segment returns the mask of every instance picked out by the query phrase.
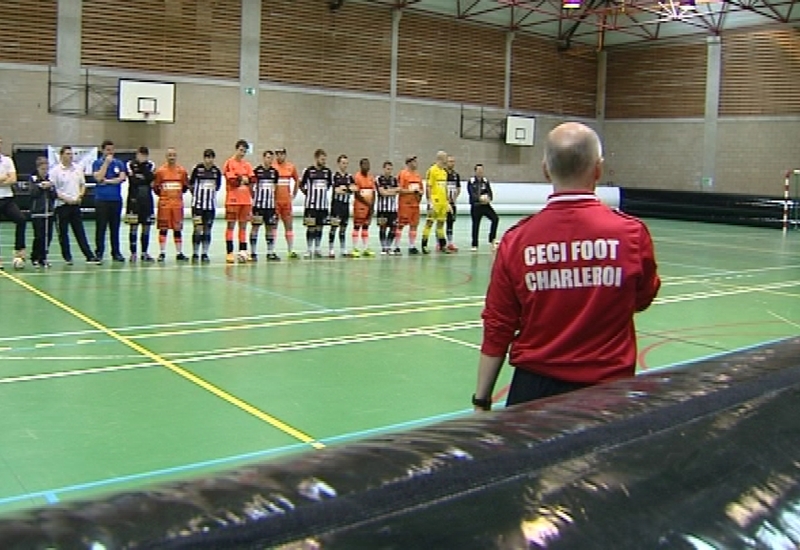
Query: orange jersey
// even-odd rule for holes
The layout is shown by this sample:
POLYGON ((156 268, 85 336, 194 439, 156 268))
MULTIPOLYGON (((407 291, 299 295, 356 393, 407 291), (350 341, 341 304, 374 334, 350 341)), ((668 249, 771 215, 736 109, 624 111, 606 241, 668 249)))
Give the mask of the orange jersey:
POLYGON ((292 194, 294 185, 300 180, 296 167, 290 162, 285 162, 281 164, 273 162, 272 167, 278 171, 278 182, 275 191, 275 199, 276 203, 286 204, 291 203, 293 198, 292 194))
POLYGON ((183 208, 183 195, 188 188, 188 173, 181 165, 170 166, 165 163, 155 171, 153 185, 154 192, 159 196, 159 208, 183 208))
POLYGON ((243 159, 238 161, 235 157, 231 157, 223 164, 223 173, 226 179, 226 205, 252 205, 252 194, 250 184, 254 178, 254 172, 251 164, 243 159), (239 184, 242 177, 246 177, 249 183, 246 185, 239 184))
POLYGON ((399 195, 399 209, 404 210, 418 208, 420 203, 423 190, 422 178, 418 172, 407 169, 403 169, 398 175, 398 180, 399 188, 406 190, 416 191, 420 194, 403 194, 399 195))
POLYGON ((375 182, 374 177, 370 174, 364 175, 359 171, 354 175, 354 179, 357 190, 356 192, 363 201, 356 198, 354 202, 354 206, 365 206, 363 202, 367 202, 370 206, 374 203, 375 197, 375 182))

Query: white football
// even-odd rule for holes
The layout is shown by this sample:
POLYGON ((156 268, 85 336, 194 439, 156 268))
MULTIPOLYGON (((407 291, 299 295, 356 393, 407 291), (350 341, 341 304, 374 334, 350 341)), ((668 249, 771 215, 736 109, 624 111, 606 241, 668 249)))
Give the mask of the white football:
POLYGON ((25 261, 24 259, 19 257, 15 257, 12 261, 12 265, 15 270, 20 270, 24 269, 25 265, 25 261))
POLYGON ((239 251, 237 257, 238 262, 241 263, 246 263, 249 259, 249 254, 245 251, 239 251))

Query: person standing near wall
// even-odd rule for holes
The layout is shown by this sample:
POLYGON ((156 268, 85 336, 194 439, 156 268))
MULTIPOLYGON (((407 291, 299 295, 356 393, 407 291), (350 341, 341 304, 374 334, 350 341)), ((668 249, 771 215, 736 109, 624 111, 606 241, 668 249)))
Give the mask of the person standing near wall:
POLYGON ((497 248, 496 239, 498 227, 498 217, 491 205, 493 198, 493 194, 490 182, 484 175, 484 166, 480 163, 475 165, 474 174, 470 179, 467 186, 471 209, 471 219, 472 223, 471 240, 472 251, 477 251, 480 225, 482 218, 486 217, 490 220, 491 224, 489 235, 489 242, 491 246, 497 248))
POLYGON ((141 254, 140 258, 142 262, 151 263, 155 261, 148 253, 150 238, 150 230, 153 223, 154 209, 154 203, 152 187, 155 169, 155 165, 149 158, 149 148, 142 146, 137 149, 135 159, 127 163, 128 183, 129 181, 126 209, 126 221, 129 226, 129 237, 130 263, 137 261, 137 252, 138 230, 141 225, 141 254))
POLYGON ((448 214, 451 210, 447 196, 447 182, 448 174, 446 170, 447 154, 443 151, 439 151, 436 156, 436 162, 428 169, 425 179, 425 193, 428 204, 428 213, 422 237, 422 254, 429 254, 428 242, 432 228, 435 222, 437 239, 441 251, 447 253, 451 252, 446 248, 445 227, 448 214))
POLYGON ((29 178, 29 188, 31 200, 30 211, 34 236, 31 255, 31 263, 36 268, 49 268, 51 264, 46 260, 54 229, 54 215, 56 192, 48 174, 48 157, 37 157, 36 162, 36 170, 29 178))
POLYGON ((166 150, 166 162, 156 170, 153 185, 154 191, 159 198, 157 216, 157 226, 159 230, 159 239, 160 253, 158 257, 158 262, 164 262, 166 258, 166 246, 168 231, 173 230, 173 238, 177 253, 176 260, 183 263, 190 259, 183 254, 182 228, 184 212, 183 195, 188 189, 188 174, 184 167, 180 166, 177 162, 177 151, 173 146, 166 150))
POLYGON ((292 202, 299 190, 299 176, 295 165, 287 160, 287 151, 285 147, 281 147, 275 151, 275 161, 273 166, 278 172, 278 182, 275 193, 276 209, 276 214, 283 224, 288 251, 288 257, 291 259, 296 259, 300 256, 293 250, 294 242, 294 238, 292 212, 292 202))
POLYGON ((192 263, 210 263, 209 252, 211 242, 213 225, 216 213, 217 194, 221 188, 222 178, 222 172, 215 164, 215 153, 213 149, 205 149, 203 155, 203 162, 199 163, 194 167, 190 176, 190 188, 192 193, 193 251, 191 259, 192 263))
POLYGON ((447 249, 452 252, 457 252, 459 248, 455 245, 453 236, 455 223, 457 212, 456 202, 461 192, 461 181, 460 176, 455 169, 455 160, 454 156, 448 156, 446 161, 447 179, 447 197, 450 208, 447 214, 446 229, 447 249))
POLYGON ((350 196, 357 190, 353 176, 348 173, 349 160, 347 156, 343 154, 337 158, 338 171, 333 175, 333 189, 331 201, 329 244, 329 258, 335 258, 334 246, 335 236, 338 229, 340 252, 341 257, 350 257, 346 245, 346 235, 350 214, 350 196))
POLYGON ((420 252, 416 247, 416 239, 420 216, 420 206, 423 190, 422 179, 417 170, 417 156, 406 157, 406 167, 398 174, 398 230, 398 243, 401 238, 404 227, 409 226, 409 255, 416 255, 420 252))
POLYGON ((257 261, 257 248, 258 236, 260 227, 264 226, 267 249, 266 261, 279 261, 280 259, 275 252, 274 248, 277 229, 277 221, 275 195, 279 177, 278 172, 273 165, 274 151, 268 150, 262 154, 262 164, 254 168, 255 181, 254 185, 253 214, 251 225, 250 243, 251 249, 251 261, 257 261))
POLYGON ((71 146, 61 146, 59 153, 61 162, 50 171, 50 179, 54 186, 57 195, 55 206, 60 245, 63 258, 68 266, 73 264, 68 232, 71 227, 80 249, 86 258, 87 263, 99 265, 103 262, 92 251, 87 239, 82 218, 81 205, 86 189, 84 172, 82 167, 73 164, 73 152, 71 146))
POLYGON ((494 262, 482 317, 484 326, 476 389, 471 401, 476 409, 490 410, 494 385, 510 346, 509 362, 515 369, 507 400, 510 405, 550 396, 617 379, 635 376, 636 340, 633 316, 651 305, 660 287, 652 240, 646 225, 638 219, 613 210, 601 203, 594 191, 602 173, 602 149, 597 133, 581 123, 565 123, 550 131, 545 145, 544 174, 555 190, 542 211, 521 221, 504 235, 494 262))
POLYGON ((95 160, 92 166, 92 170, 96 183, 94 195, 95 203, 96 228, 95 235, 95 255, 102 260, 105 248, 105 235, 108 228, 112 257, 112 261, 124 263, 125 259, 120 250, 120 232, 122 205, 121 184, 127 180, 127 172, 125 164, 114 157, 115 150, 114 143, 110 140, 104 140, 100 147, 102 157, 95 160))
POLYGON ((2 154, 2 140, 0 137, 0 212, 12 221, 16 225, 15 232, 15 256, 24 260, 25 254, 25 240, 26 220, 15 201, 12 188, 17 182, 17 173, 15 165, 12 158, 2 154))
POLYGON ((234 229, 238 223, 238 250, 241 254, 246 252, 248 239, 247 226, 252 214, 252 184, 255 177, 251 164, 244 158, 249 148, 247 141, 240 139, 235 144, 235 153, 224 163, 222 171, 226 179, 226 198, 225 205, 226 229, 226 262, 230 264, 235 263, 234 252, 234 229))

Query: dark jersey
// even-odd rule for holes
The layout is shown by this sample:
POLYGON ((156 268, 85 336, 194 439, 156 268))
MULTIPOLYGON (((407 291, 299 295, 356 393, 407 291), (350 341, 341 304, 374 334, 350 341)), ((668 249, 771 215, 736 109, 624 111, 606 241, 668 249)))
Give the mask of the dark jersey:
POLYGON ((265 167, 261 165, 254 169, 255 178, 253 207, 257 209, 275 209, 275 191, 279 176, 278 171, 272 166, 265 167))
POLYGON ((334 191, 332 195, 332 203, 342 203, 349 206, 350 200, 351 193, 350 186, 355 184, 353 176, 349 174, 343 174, 337 171, 333 176, 333 183, 334 191), (347 192, 344 194, 338 194, 335 192, 336 188, 343 186, 347 188, 347 192))
MULTIPOLYGON (((378 190, 378 195, 376 209, 377 212, 397 212, 397 196, 395 195, 382 196, 378 190)), ((397 178, 394 176, 387 176, 381 175, 376 178, 376 188, 386 190, 395 190, 399 186, 397 178)))
POLYGON ((329 168, 324 167, 311 166, 305 169, 301 177, 300 188, 305 195, 305 209, 328 210, 328 191, 333 185, 333 173, 329 168))
POLYGON ((478 178, 474 176, 470 178, 468 185, 468 190, 470 202, 472 204, 476 204, 480 203, 480 197, 483 195, 487 195, 491 201, 493 198, 492 189, 489 181, 486 177, 478 178))
POLYGON ((206 168, 203 163, 199 163, 193 168, 190 178, 190 187, 192 191, 192 201, 191 205, 193 209, 204 210, 214 210, 216 207, 216 196, 221 187, 222 179, 222 174, 219 168, 213 164, 211 168, 206 168))
POLYGON ((152 185, 154 178, 155 166, 153 162, 149 160, 142 162, 136 160, 132 160, 127 163, 128 182, 129 186, 128 194, 129 198, 140 199, 152 199, 152 185))
POLYGON ((460 176, 457 172, 453 170, 454 171, 447 171, 447 193, 448 201, 452 204, 454 204, 456 200, 456 196, 461 187, 461 183, 460 176))

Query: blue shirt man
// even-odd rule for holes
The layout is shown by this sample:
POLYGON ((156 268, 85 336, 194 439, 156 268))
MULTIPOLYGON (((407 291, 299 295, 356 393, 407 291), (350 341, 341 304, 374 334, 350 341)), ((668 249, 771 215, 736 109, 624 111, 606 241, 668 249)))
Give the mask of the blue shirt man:
POLYGON ((96 224, 96 256, 102 259, 105 247, 105 233, 108 228, 113 261, 125 262, 120 250, 119 239, 122 206, 121 185, 128 178, 125 164, 114 157, 114 145, 112 141, 106 139, 101 145, 101 157, 94 161, 92 168, 92 173, 97 183, 94 189, 96 224))

